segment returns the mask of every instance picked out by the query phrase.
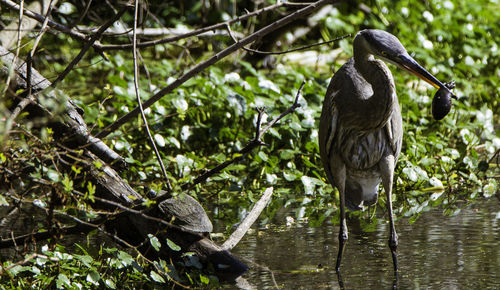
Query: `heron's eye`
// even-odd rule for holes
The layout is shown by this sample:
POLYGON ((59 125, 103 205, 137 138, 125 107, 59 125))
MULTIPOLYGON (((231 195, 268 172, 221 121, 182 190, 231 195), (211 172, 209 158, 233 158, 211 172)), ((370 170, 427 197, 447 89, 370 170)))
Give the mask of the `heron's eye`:
POLYGON ((386 51, 381 51, 381 55, 383 56, 387 56, 388 55, 386 51))

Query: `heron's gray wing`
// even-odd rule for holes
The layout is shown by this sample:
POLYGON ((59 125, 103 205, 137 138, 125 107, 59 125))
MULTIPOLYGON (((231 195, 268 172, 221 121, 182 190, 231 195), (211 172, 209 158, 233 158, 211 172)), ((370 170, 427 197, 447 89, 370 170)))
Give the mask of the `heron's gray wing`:
POLYGON ((402 117, 400 112, 400 108, 397 101, 392 105, 394 106, 393 111, 391 117, 387 123, 385 127, 385 131, 389 140, 395 159, 396 163, 399 155, 401 151, 403 132, 402 123, 402 117))
POLYGON ((336 104, 338 98, 346 95, 352 87, 352 81, 346 71, 347 66, 352 65, 352 60, 350 60, 335 73, 331 80, 327 90, 323 104, 319 128, 319 146, 321 159, 325 169, 326 174, 331 184, 334 185, 334 182, 330 166, 330 162, 336 136, 339 118, 339 110, 336 104))
POLYGON ((320 154, 323 165, 327 176, 330 183, 334 186, 334 182, 330 166, 331 155, 332 151, 332 147, 335 137, 337 128, 338 118, 338 111, 333 102, 328 102, 330 106, 326 106, 327 101, 325 100, 323 107, 319 130, 319 140, 320 154))

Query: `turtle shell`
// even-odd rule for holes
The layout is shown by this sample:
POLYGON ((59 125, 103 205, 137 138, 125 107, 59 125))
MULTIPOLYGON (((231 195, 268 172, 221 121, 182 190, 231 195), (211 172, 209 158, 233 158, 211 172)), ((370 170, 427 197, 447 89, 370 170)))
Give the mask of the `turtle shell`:
POLYGON ((196 232, 210 232, 213 230, 213 226, 205 211, 198 201, 197 201, 192 197, 186 194, 181 194, 177 196, 167 199, 159 204, 160 210, 171 219, 173 224, 177 225, 184 229, 196 232))

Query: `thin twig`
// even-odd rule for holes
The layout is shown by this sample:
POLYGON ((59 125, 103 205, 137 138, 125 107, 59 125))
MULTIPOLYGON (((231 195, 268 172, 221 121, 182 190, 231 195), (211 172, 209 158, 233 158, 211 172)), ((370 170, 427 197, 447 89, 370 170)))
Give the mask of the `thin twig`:
POLYGON ((56 85, 64 79, 78 62, 82 59, 85 54, 95 42, 99 38, 100 38, 103 32, 124 14, 129 7, 130 6, 126 4, 115 16, 102 25, 96 33, 85 43, 83 47, 78 54, 58 77, 57 79, 52 82, 51 87, 56 87, 56 85))
MULTIPOLYGON (((151 221, 156 222, 170 229, 175 229, 180 231, 184 231, 180 226, 173 224, 162 219, 145 214, 142 210, 137 210, 121 204, 121 203, 94 196, 93 198, 97 201, 113 206, 120 209, 112 213, 110 212, 99 212, 100 215, 106 215, 91 221, 93 226, 87 225, 83 225, 71 226, 62 228, 63 231, 70 234, 76 231, 86 232, 90 229, 93 229, 98 225, 110 220, 115 219, 125 213, 130 213, 151 221)), ((47 232, 38 232, 33 234, 27 234, 15 237, 11 237, 10 239, 0 239, 0 248, 4 248, 10 246, 23 241, 30 237, 40 240, 48 239, 52 236, 47 232)), ((23 200, 11 194, 6 195, 15 201, 33 203, 33 200, 23 200)), ((86 195, 76 190, 72 190, 72 193, 81 197, 86 195)), ((42 180, 32 180, 35 182, 45 184, 42 180)), ((191 235, 197 235, 202 238, 200 234, 192 232, 191 235)))
MULTIPOLYGON (((139 205, 132 208, 121 204, 121 203, 102 198, 95 196, 93 198, 98 201, 118 208, 122 211, 115 212, 103 218, 104 219, 109 220, 117 217, 125 212, 133 214, 158 223, 169 228, 178 230, 183 231, 182 227, 179 226, 166 221, 160 218, 155 217, 145 214, 143 210, 133 209, 136 207, 144 207, 139 205)), ((72 193, 76 194, 82 197, 86 195, 73 189, 72 193)), ((190 234, 199 235, 199 237, 203 237, 199 234, 194 232, 190 234)), ((100 220, 96 220, 96 224, 100 222, 100 220)))
POLYGON ((140 97, 138 80, 139 78, 137 60, 137 46, 136 48, 137 40, 136 35, 138 12, 138 0, 135 0, 134 7, 135 13, 134 11, 133 41, 133 55, 134 77, 134 87, 137 101, 139 105, 141 116, 143 120, 148 137, 152 145, 163 175, 167 185, 168 191, 171 191, 172 188, 170 182, 169 182, 167 173, 161 157, 154 140, 151 134, 149 127, 148 122, 142 107, 142 102, 140 97))
POLYGON ((297 93, 293 104, 293 105, 284 112, 282 113, 276 118, 271 121, 259 134, 258 138, 260 141, 260 139, 264 133, 283 117, 292 112, 296 109, 301 106, 298 102, 300 94, 306 82, 304 79, 297 93))
POLYGON ((268 55, 279 55, 293 52, 297 51, 306 50, 312 47, 318 46, 322 45, 327 44, 341 40, 351 36, 351 34, 348 34, 341 36, 331 40, 312 44, 296 48, 283 51, 262 51, 244 47, 242 48, 250 52, 259 54, 268 55))
MULTIPOLYGON (((296 48, 283 51, 270 52, 257 50, 249 48, 243 46, 242 48, 247 51, 250 52, 259 54, 270 55, 279 55, 293 52, 298 51, 309 49, 309 48, 322 45, 327 44, 341 40, 351 36, 351 34, 347 34, 342 36, 341 36, 331 40, 312 44, 296 48)), ((226 29, 228 33, 234 42, 237 43, 238 41, 233 32, 229 24, 230 23, 226 23, 226 29)))
MULTIPOLYGON (((186 73, 158 92, 143 103, 143 108, 147 108, 149 107, 167 94, 171 93, 171 92, 206 68, 216 63, 225 57, 244 46, 285 25, 300 17, 310 13, 315 10, 333 1, 331 0, 321 0, 310 4, 310 5, 272 23, 232 45, 214 55, 207 60, 198 64, 186 73)), ((98 138, 103 138, 120 127, 132 118, 136 117, 139 113, 139 108, 138 106, 104 129, 95 136, 98 138)))
MULTIPOLYGON (((127 246, 128 247, 132 248, 136 248, 124 240, 113 234, 112 234, 101 228, 102 224, 100 225, 99 225, 84 221, 72 215, 59 210, 55 210, 54 213, 58 214, 71 219, 79 224, 91 227, 96 229, 102 233, 114 239, 127 246)), ((48 209, 33 201, 31 203, 36 207, 41 209, 47 212, 49 210, 48 209)), ((22 201, 21 199, 9 194, 8 197, 18 201, 22 201)))
MULTIPOLYGON (((219 172, 231 164, 243 159, 244 155, 254 149, 254 148, 265 144, 261 139, 264 133, 268 130, 281 119, 288 114, 292 113, 296 108, 300 107, 298 100, 302 89, 305 83, 305 79, 301 85, 296 95, 294 102, 291 107, 270 122, 265 128, 261 130, 257 130, 254 138, 243 148, 238 152, 235 157, 220 164, 208 171, 194 179, 192 182, 183 184, 180 189, 186 190, 191 188, 197 184, 203 182, 211 176, 219 172)), ((263 111, 259 111, 258 121, 256 125, 258 129, 262 125, 260 124, 263 111)))
POLYGON ((92 0, 88 0, 85 7, 83 12, 81 13, 79 18, 70 26, 74 27, 75 26, 82 21, 87 14, 90 7, 92 3, 92 0))
POLYGON ((254 206, 250 212, 231 235, 222 245, 222 249, 226 250, 230 250, 236 246, 241 239, 246 233, 256 220, 259 216, 265 207, 268 203, 272 195, 273 191, 273 187, 268 187, 264 192, 259 200, 254 206))

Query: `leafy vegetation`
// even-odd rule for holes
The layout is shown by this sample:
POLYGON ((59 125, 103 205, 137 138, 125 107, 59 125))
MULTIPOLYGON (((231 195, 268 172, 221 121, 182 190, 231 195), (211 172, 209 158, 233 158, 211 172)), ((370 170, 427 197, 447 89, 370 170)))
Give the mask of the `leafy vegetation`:
MULTIPOLYGON (((264 189, 270 186, 275 188, 272 202, 264 213, 263 222, 268 221, 276 210, 284 206, 296 208, 296 217, 308 219, 311 226, 317 226, 326 220, 337 221, 337 196, 325 179, 319 156, 317 141, 319 116, 325 91, 332 74, 352 55, 352 37, 331 45, 313 48, 319 55, 332 56, 328 62, 317 59, 307 63, 297 61, 307 59, 308 51, 260 58, 241 50, 205 70, 145 111, 175 194, 180 187, 216 165, 232 158, 254 137, 258 108, 266 107, 262 125, 289 108, 302 81, 306 80, 298 111, 287 116, 263 138, 266 144, 188 192, 212 211, 211 217, 221 220, 226 233, 248 211, 264 189)), ((366 28, 384 29, 396 35, 416 60, 443 81, 456 80, 459 100, 454 102, 451 113, 443 121, 434 121, 431 116, 431 101, 435 90, 392 66, 402 112, 405 131, 402 153, 396 171, 395 214, 413 220, 432 207, 442 206, 447 213, 456 214, 464 203, 481 197, 490 198, 498 192, 500 138, 498 132, 500 59, 498 51, 500 7, 497 1, 398 1, 380 0, 362 4, 346 2, 319 13, 320 21, 305 37, 296 41, 293 46, 327 40, 366 28)), ((105 246, 90 255, 82 245, 68 251, 54 235, 48 247, 27 251, 22 258, 30 257, 33 252, 42 253, 22 264, 14 265, 16 259, 3 260, 2 284, 22 288, 27 286, 64 288, 101 287, 115 288, 152 286, 158 283, 175 283, 218 286, 215 276, 199 269, 195 260, 177 266, 162 260, 149 263, 139 255, 105 246)), ((68 214, 97 215, 87 206, 95 190, 92 184, 73 184, 72 177, 60 170, 54 154, 51 131, 38 128, 33 121, 23 114, 16 122, 23 124, 3 142, 0 154, 0 177, 6 178, 8 169, 17 173, 2 190, 11 189, 28 193, 27 199, 51 205, 51 195, 40 193, 56 189, 59 210, 68 214), (85 188, 84 197, 73 195, 76 188, 85 188), (30 167, 29 178, 23 178, 25 167, 30 167)), ((85 112, 85 119, 95 134, 136 106, 131 50, 106 51, 107 62, 96 51, 88 53, 60 86, 85 112)), ((201 36, 141 49, 140 94, 145 99, 172 82, 189 68, 231 44, 231 40, 226 34, 207 38, 201 36)), ((129 166, 121 175, 146 196, 150 189, 158 190, 166 187, 140 118, 136 118, 105 139, 106 143, 125 158, 129 166)), ((150 9, 159 13, 142 21, 145 27, 200 27, 232 18, 232 6, 217 7, 189 6, 181 1, 172 5, 152 3, 150 9)), ((81 42, 61 33, 42 37, 41 49, 36 56, 36 67, 45 77, 56 77, 81 49, 81 42)), ((232 25, 232 31, 249 34, 248 27, 264 25, 275 17, 267 15, 232 25)), ((74 5, 66 1, 67 13, 54 16, 60 23, 70 23, 81 15, 74 5)), ((376 219, 367 212, 353 214, 362 216, 367 231, 376 219)), ((245 2, 235 10, 237 16, 255 8, 245 2)), ((152 247, 167 246, 176 248, 167 241, 159 241, 151 236, 152 247)), ((282 32, 281 42, 291 38, 294 26, 282 32)), ((0 205, 8 205, 13 199, 0 192, 0 205)), ((40 224, 41 229, 48 230, 55 225, 48 219, 40 224)), ((122 19, 131 28, 132 14, 125 14, 122 19)), ((84 174, 76 162, 73 168, 73 175, 84 174)), ((385 198, 382 194, 377 209, 384 210, 385 198)), ((1 104, 2 119, 7 118, 6 104, 1 104)), ((85 19, 87 25, 99 25, 97 19, 85 19)), ((29 52, 32 42, 27 42, 21 51, 29 52)), ((4 15, 15 18, 16 14, 3 10, 4 15)))

